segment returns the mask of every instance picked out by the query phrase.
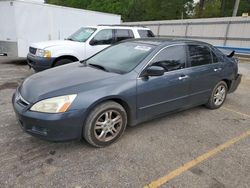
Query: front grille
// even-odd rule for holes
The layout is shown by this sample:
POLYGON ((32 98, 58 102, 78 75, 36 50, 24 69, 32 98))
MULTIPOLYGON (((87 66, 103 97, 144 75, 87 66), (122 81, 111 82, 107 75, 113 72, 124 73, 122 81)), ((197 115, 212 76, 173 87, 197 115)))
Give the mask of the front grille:
POLYGON ((28 106, 30 104, 21 98, 18 100, 18 103, 24 106, 28 106))
POLYGON ((28 131, 32 133, 37 134, 44 136, 47 136, 48 132, 49 131, 45 128, 40 127, 36 126, 32 126, 32 128, 27 130, 28 131))
POLYGON ((28 102, 24 99, 23 98, 20 94, 19 91, 16 95, 16 102, 21 105, 25 107, 29 105, 31 103, 28 102))
POLYGON ((29 51, 30 53, 35 55, 37 50, 37 48, 31 47, 29 47, 29 51))

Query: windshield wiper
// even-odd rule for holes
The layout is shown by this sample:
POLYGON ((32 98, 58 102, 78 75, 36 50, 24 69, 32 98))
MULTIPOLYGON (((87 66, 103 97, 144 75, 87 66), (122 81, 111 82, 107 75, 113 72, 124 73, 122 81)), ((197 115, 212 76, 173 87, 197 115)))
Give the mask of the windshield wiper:
POLYGON ((96 64, 89 63, 88 65, 92 66, 105 71, 108 72, 109 72, 104 66, 96 64))

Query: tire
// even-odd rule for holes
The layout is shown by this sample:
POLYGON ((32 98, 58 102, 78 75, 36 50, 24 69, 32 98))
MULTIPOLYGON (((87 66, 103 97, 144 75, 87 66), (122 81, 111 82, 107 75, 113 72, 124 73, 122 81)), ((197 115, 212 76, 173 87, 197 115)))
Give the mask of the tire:
POLYGON ((213 90, 212 94, 211 95, 207 104, 206 105, 207 108, 212 109, 216 109, 220 108, 223 104, 225 102, 228 90, 228 87, 226 83, 227 82, 221 81, 218 83, 217 83, 213 90))
POLYGON ((127 125, 127 114, 123 107, 119 104, 115 102, 111 101, 109 101, 100 104, 95 107, 89 114, 86 120, 86 122, 83 128, 83 136, 86 141, 91 145, 95 147, 103 147, 107 146, 111 144, 121 137, 127 125))
POLYGON ((54 67, 60 66, 63 65, 74 62, 70 59, 60 59, 56 61, 54 65, 54 67))

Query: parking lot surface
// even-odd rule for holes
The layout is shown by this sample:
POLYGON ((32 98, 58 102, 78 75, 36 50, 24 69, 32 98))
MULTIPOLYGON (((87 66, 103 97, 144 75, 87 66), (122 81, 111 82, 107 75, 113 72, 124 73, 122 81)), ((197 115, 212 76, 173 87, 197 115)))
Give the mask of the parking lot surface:
POLYGON ((17 86, 26 77, 34 73, 23 61, 11 61, 0 57, 0 184, 0 188, 11 187, 70 187, 74 188, 93 187, 155 187, 159 186, 172 188, 185 187, 199 188, 250 187, 250 62, 240 62, 240 71, 243 75, 241 84, 236 92, 228 96, 223 108, 215 110, 209 110, 201 106, 141 124, 135 127, 127 128, 122 138, 114 144, 106 148, 99 149, 91 147, 84 141, 78 141, 59 143, 47 142, 31 136, 23 132, 16 121, 11 102, 11 97, 17 86))

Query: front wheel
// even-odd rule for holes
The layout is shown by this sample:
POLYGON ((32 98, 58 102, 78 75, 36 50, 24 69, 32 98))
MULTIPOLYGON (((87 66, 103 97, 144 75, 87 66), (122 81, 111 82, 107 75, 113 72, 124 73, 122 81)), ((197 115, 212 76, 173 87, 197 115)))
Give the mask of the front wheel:
POLYGON ((126 112, 123 107, 119 104, 115 102, 111 101, 108 101, 97 106, 92 110, 88 116, 85 124, 83 130, 83 136, 87 142, 93 146, 98 147, 104 147, 109 145, 116 141, 123 133, 126 127, 127 123, 127 116, 126 112))
POLYGON ((220 81, 214 88, 209 100, 207 104, 205 105, 209 108, 212 109, 216 109, 221 107, 225 101, 227 94, 228 89, 227 85, 224 81, 220 81))

